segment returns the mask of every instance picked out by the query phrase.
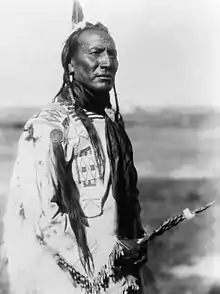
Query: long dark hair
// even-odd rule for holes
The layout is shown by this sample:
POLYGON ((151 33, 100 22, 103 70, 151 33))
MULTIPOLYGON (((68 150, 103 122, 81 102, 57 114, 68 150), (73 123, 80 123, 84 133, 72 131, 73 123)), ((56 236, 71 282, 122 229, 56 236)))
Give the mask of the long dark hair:
MULTIPOLYGON (((54 144, 54 152, 56 153, 57 161, 57 170, 60 184, 58 186, 56 194, 57 194, 57 198, 62 198, 58 201, 65 207, 69 217, 71 226, 76 238, 77 244, 81 253, 82 251, 81 258, 82 264, 87 272, 91 272, 93 264, 93 258, 88 246, 85 228, 88 224, 79 203, 79 192, 75 183, 71 172, 70 163, 68 165, 68 169, 65 170, 65 159, 62 153, 62 148, 54 144)), ((66 41, 62 51, 61 60, 64 71, 63 74, 63 82, 61 87, 54 99, 54 102, 58 98, 65 100, 69 100, 70 104, 74 104, 75 113, 80 119, 87 131, 93 148, 97 163, 98 168, 103 167, 103 173, 100 169, 100 177, 104 182, 105 166, 105 156, 101 142, 97 132, 91 120, 86 113, 73 89, 74 77, 69 71, 68 67, 77 49, 79 36, 84 30, 96 29, 104 31, 108 33, 108 31, 106 27, 100 23, 94 25, 90 23, 86 23, 84 28, 73 32, 66 41)))
MULTIPOLYGON (((117 229, 116 233, 118 237, 125 238, 134 238, 142 236, 144 232, 140 219, 140 206, 138 200, 138 196, 139 192, 137 188, 137 173, 134 166, 132 145, 125 131, 123 121, 119 111, 116 92, 115 90, 116 108, 115 119, 112 120, 108 115, 105 115, 105 107, 111 107, 109 93, 102 93, 103 96, 101 101, 105 101, 100 110, 105 117, 105 133, 108 157, 110 161, 110 179, 112 186, 112 192, 117 204, 117 229)), ((90 110, 83 104, 87 98, 91 102, 94 95, 85 87, 78 83, 70 73, 68 67, 77 49, 78 43, 78 37, 84 30, 95 29, 102 30, 108 33, 106 27, 99 23, 95 25, 87 23, 84 28, 73 32, 67 40, 62 51, 62 65, 64 70, 63 79, 63 83, 58 93, 55 98, 62 101, 67 101, 74 105, 75 113, 79 118, 87 131, 92 145, 98 166, 105 166, 105 157, 100 139, 91 119, 87 115, 85 110, 90 110)), ((82 253, 82 264, 90 270, 90 262, 93 261, 87 242, 85 229, 86 223, 83 212, 79 204, 79 192, 74 181, 71 173, 66 174, 64 169, 60 169, 63 174, 63 180, 67 176, 68 180, 62 185, 61 201, 67 209, 72 229, 75 233, 78 246, 82 253), (66 184, 70 188, 66 189, 66 184), (74 207, 74 200, 76 204, 74 207)), ((104 173, 100 172, 100 179, 104 180, 104 173)), ((60 166, 63 166, 61 161, 60 166)))

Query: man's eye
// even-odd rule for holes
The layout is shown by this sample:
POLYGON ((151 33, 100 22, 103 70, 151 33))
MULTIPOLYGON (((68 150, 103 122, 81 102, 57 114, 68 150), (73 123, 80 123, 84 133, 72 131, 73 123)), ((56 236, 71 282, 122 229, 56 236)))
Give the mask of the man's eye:
POLYGON ((101 50, 94 50, 89 53, 94 56, 98 56, 103 52, 101 50))
MULTIPOLYGON (((105 50, 101 49, 96 49, 91 51, 90 50, 90 54, 95 57, 99 57, 103 54, 105 54, 105 50)), ((109 57, 110 58, 117 58, 117 51, 115 50, 107 50, 107 54, 109 57)))

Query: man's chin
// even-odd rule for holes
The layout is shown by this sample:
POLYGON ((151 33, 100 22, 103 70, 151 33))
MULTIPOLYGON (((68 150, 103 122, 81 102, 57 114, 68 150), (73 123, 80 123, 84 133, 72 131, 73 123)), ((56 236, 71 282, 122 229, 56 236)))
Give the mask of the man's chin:
POLYGON ((98 83, 97 83, 93 85, 90 86, 91 90, 99 92, 108 92, 112 89, 113 85, 113 83, 111 82, 100 82, 98 83))

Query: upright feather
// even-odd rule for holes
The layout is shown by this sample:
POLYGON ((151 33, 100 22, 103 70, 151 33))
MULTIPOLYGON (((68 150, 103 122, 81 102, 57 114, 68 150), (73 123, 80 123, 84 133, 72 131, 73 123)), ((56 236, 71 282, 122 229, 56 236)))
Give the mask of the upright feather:
POLYGON ((84 15, 82 5, 81 5, 79 0, 74 0, 73 4, 72 19, 72 28, 74 29, 75 27, 78 23, 83 21, 84 17, 84 15))

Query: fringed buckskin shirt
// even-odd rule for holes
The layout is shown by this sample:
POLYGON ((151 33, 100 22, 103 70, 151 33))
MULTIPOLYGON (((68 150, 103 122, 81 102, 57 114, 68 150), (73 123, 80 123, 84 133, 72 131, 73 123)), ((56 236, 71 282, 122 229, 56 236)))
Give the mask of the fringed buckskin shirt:
MULTIPOLYGON (((58 253, 79 272, 85 275, 85 271, 81 263, 78 247, 66 213, 57 213, 58 209, 54 196, 54 184, 57 180, 54 168, 54 156, 51 146, 51 140, 61 140, 66 162, 70 161, 73 154, 72 167, 72 175, 80 194, 80 204, 89 224, 86 230, 88 245, 93 257, 95 270, 93 274, 96 275, 104 264, 107 264, 108 258, 117 239, 115 231, 116 227, 116 204, 111 192, 109 179, 110 175, 110 170, 105 141, 105 122, 103 116, 87 111, 87 116, 91 118, 101 140, 106 159, 105 166, 98 166, 88 134, 80 119, 74 114, 74 108, 70 109, 58 103, 52 103, 30 119, 29 119, 20 138, 18 148, 18 155, 14 167, 6 213, 4 219, 4 247, 8 262, 8 271, 12 293, 21 294, 55 294, 86 293, 75 284, 69 274, 58 267, 54 255, 58 253), (100 179, 100 174, 105 170, 104 181, 100 179), (38 241, 43 239, 43 245, 38 241)), ((122 293, 122 282, 118 282, 110 287, 105 293, 122 293)))

